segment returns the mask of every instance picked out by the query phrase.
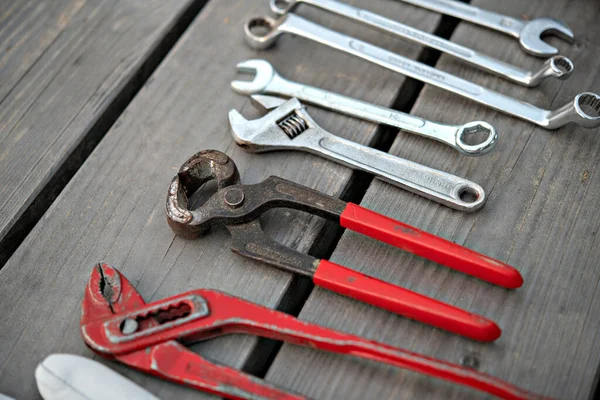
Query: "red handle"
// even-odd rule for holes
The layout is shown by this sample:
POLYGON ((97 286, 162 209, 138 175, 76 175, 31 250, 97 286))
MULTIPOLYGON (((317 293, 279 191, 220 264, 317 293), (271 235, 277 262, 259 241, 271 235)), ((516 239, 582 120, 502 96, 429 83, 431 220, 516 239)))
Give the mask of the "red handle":
POLYGON ((394 285, 387 283, 325 260, 321 260, 315 272, 313 279, 315 285, 418 321, 479 341, 494 341, 501 335, 501 330, 494 322, 477 315, 394 285))
POLYGON ((524 280, 516 269, 506 264, 444 239, 352 203, 348 203, 340 217, 340 224, 344 227, 402 249, 414 254, 431 260, 456 270, 496 285, 511 289, 520 287, 524 280))

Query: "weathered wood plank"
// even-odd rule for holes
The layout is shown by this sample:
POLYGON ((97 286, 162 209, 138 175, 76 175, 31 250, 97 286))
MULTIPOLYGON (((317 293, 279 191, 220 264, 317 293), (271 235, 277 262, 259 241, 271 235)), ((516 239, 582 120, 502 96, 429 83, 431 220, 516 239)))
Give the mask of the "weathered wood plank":
MULTIPOLYGON (((227 248, 228 238, 224 229, 217 229, 202 240, 188 241, 174 236, 165 222, 164 205, 167 187, 173 174, 184 160, 199 149, 214 148, 227 152, 236 160, 245 183, 257 182, 269 175, 276 174, 338 196, 351 175, 349 170, 315 156, 299 153, 251 155, 238 148, 231 139, 226 117, 229 108, 238 108, 248 117, 257 117, 247 98, 232 93, 228 84, 235 76, 235 64, 245 59, 260 56, 269 59, 283 75, 293 79, 384 104, 391 104, 404 78, 299 38, 283 37, 275 50, 258 54, 244 46, 241 26, 247 18, 268 11, 264 0, 245 1, 219 0, 208 4, 163 63, 133 101, 0 273, 0 304, 3 309, 3 322, 0 326, 0 391, 19 398, 34 398, 33 368, 43 357, 52 352, 67 352, 90 355, 79 335, 79 309, 84 287, 94 263, 102 260, 117 266, 137 287, 146 300, 155 300, 197 287, 217 288, 272 307, 277 306, 291 281, 291 275, 232 254, 227 248)), ((309 248, 322 224, 321 220, 292 212, 282 211, 266 215, 263 221, 266 231, 279 241, 303 251, 309 248)), ((192 347, 208 357, 239 367, 244 364, 255 342, 254 338, 230 337, 192 347)), ((377 127, 312 108, 311 113, 324 127, 345 137, 365 143, 372 141, 377 127)), ((188 389, 151 378, 113 363, 109 364, 163 398, 197 398, 203 396, 188 389)), ((356 33, 368 40, 381 42, 396 51, 416 57, 419 47, 381 37, 379 33, 362 30, 356 33)), ((431 31, 438 17, 424 11, 406 15, 404 21, 431 31)), ((338 29, 351 30, 353 26, 307 9, 311 18, 338 29)), ((373 8, 384 13, 395 4, 382 3, 373 8)), ((367 7, 368 0, 353 1, 367 7)))
POLYGON ((110 115, 121 101, 126 102, 139 85, 136 81, 153 61, 164 42, 189 9, 200 2, 194 0, 144 1, 96 1, 76 0, 44 1, 19 0, 2 2, 0 8, 0 267, 25 234, 23 225, 33 224, 45 209, 45 205, 28 210, 39 196, 45 200, 64 185, 50 181, 55 175, 75 166, 66 165, 75 161, 69 158, 81 146, 85 147, 92 136, 103 134, 102 122, 115 117, 110 115))
MULTIPOLYGON (((495 344, 479 344, 317 289, 311 295, 299 317, 304 319, 383 341, 443 359, 476 367, 480 370, 543 394, 568 399, 584 399, 593 395, 600 359, 599 245, 597 233, 600 227, 597 211, 600 205, 598 165, 600 145, 596 132, 570 126, 555 132, 548 132, 482 107, 435 88, 425 86, 413 110, 414 114, 449 123, 461 123, 476 119, 484 119, 494 124, 501 135, 497 151, 478 159, 460 157, 442 145, 403 133, 398 136, 391 152, 471 179, 483 185, 489 196, 487 207, 472 216, 454 212, 379 182, 372 183, 363 201, 363 205, 517 266, 525 278, 525 287, 513 292, 497 288, 351 232, 345 233, 332 257, 334 261, 483 315, 497 321, 505 333, 495 344)), ((478 394, 414 374, 355 362, 290 346, 283 346, 267 376, 270 380, 320 399, 481 398, 478 394)), ((507 1, 475 0, 475 5, 517 16, 555 16, 564 20, 576 31, 577 41, 572 47, 554 38, 552 42, 575 61, 576 74, 566 82, 548 82, 538 89, 524 89, 477 71, 445 56, 439 60, 438 67, 500 91, 545 107, 558 108, 580 91, 600 91, 598 26, 595 22, 600 16, 597 2, 590 0, 566 1, 507 1)), ((454 33, 452 40, 516 64, 529 67, 539 65, 541 61, 525 55, 514 40, 463 22, 454 33)), ((393 15, 411 14, 414 8, 399 3, 393 15)))

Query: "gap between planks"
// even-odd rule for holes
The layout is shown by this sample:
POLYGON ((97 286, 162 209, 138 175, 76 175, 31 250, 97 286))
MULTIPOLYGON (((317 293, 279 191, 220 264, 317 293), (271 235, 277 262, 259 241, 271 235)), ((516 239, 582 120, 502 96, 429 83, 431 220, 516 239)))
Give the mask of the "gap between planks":
POLYGON ((50 180, 43 186, 34 200, 18 218, 6 234, 0 241, 0 270, 55 200, 124 111, 139 91, 175 45, 194 19, 200 12, 208 0, 194 0, 175 22, 172 27, 158 43, 154 49, 108 106, 86 133, 81 142, 59 167, 50 180))

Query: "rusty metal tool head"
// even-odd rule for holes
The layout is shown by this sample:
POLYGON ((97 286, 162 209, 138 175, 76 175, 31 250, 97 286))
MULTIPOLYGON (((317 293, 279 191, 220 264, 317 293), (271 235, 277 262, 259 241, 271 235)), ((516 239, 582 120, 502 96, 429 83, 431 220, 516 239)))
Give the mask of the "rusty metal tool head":
POLYGON ((114 268, 106 264, 98 264, 93 269, 82 301, 81 332, 86 345, 99 355, 119 362, 146 373, 200 390, 233 399, 271 400, 300 400, 306 397, 277 388, 260 379, 226 366, 214 364, 182 345, 232 333, 251 334, 335 353, 345 354, 410 370, 482 391, 507 399, 541 399, 541 397, 477 371, 394 347, 302 321, 294 317, 215 290, 197 289, 148 304, 129 281, 114 268))
POLYGON ((494 284, 508 288, 517 288, 524 282, 518 271, 508 265, 388 217, 273 175, 259 184, 241 185, 238 171, 233 161, 223 153, 215 150, 208 150, 197 153, 185 162, 169 187, 166 205, 167 220, 174 232, 188 238, 198 237, 217 224, 224 225, 232 235, 231 247, 234 252, 250 258, 268 263, 284 270, 310 277, 316 285, 436 327, 480 341, 491 341, 499 337, 501 332, 495 323, 483 317, 362 274, 342 266, 302 253, 273 241, 264 234, 258 219, 261 214, 273 208, 291 208, 317 215, 338 222, 342 226, 494 284), (212 179, 217 180, 218 190, 202 205, 193 209, 189 208, 189 198, 212 179))
POLYGON ((326 131, 317 124, 298 100, 294 98, 287 101, 267 96, 253 96, 254 103, 271 109, 262 118, 250 121, 245 119, 237 110, 230 110, 229 120, 233 137, 237 144, 251 152, 263 152, 281 150, 297 150, 313 153, 351 168, 367 172, 384 181, 454 209, 469 212, 477 211, 484 206, 486 199, 484 189, 479 185, 469 180, 422 165, 336 136, 326 131))

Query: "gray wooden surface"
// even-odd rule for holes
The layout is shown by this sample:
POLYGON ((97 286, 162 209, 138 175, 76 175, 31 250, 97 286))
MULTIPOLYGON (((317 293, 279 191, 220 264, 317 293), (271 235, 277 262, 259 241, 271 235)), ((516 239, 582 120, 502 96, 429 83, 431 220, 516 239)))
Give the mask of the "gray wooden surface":
MULTIPOLYGON (((424 87, 412 113, 438 121, 460 123, 481 118, 493 123, 501 136, 496 151, 479 159, 461 157, 442 145, 403 133, 398 136, 390 152, 482 183, 490 198, 482 211, 469 216, 423 200, 384 183, 374 181, 363 200, 363 205, 512 264, 522 272, 526 284, 517 291, 504 290, 347 231, 336 248, 331 260, 481 314, 498 322, 504 335, 494 344, 479 344, 315 288, 299 316, 303 319, 384 341, 447 360, 471 366, 539 393, 565 399, 588 399, 596 387, 600 357, 600 305, 598 288, 600 249, 597 233, 600 227, 598 215, 600 177, 597 173, 600 147, 597 132, 570 126, 552 133, 484 108, 432 87, 424 87)), ((485 396, 421 376, 284 345, 266 376, 269 380, 320 399, 481 398, 485 396)), ((473 4, 518 16, 554 16, 563 19, 575 30, 577 41, 573 46, 551 39, 575 64, 575 75, 566 82, 547 82, 539 89, 527 90, 479 72, 443 55, 436 67, 543 107, 558 108, 583 91, 600 92, 598 24, 600 9, 595 0, 519 1, 474 0, 473 4)), ((514 40, 463 22, 455 31, 452 40, 515 64, 528 67, 540 65, 541 61, 525 55, 514 40)), ((411 13, 416 9, 399 3, 392 17, 411 13)))
MULTIPOLYGON (((199 149, 214 148, 225 151, 235 159, 246 183, 258 182, 270 174, 276 174, 334 195, 341 195, 351 174, 349 170, 311 155, 296 153, 253 155, 245 153, 231 141, 226 115, 229 108, 236 108, 249 118, 258 116, 247 99, 229 91, 229 82, 236 76, 234 66, 238 61, 259 56, 269 59, 284 76, 382 104, 391 104, 404 78, 298 38, 282 37, 275 50, 258 54, 245 47, 242 35, 242 24, 249 16, 268 12, 264 0, 209 2, 172 51, 5 266, 0 272, 0 303, 3 307, 3 321, 0 325, 0 391, 20 398, 36 398, 33 369, 48 353, 63 352, 92 355, 82 342, 79 331, 79 310, 85 284, 95 263, 101 260, 117 266, 135 285, 148 302, 198 287, 218 288, 271 307, 277 307, 293 284, 291 275, 229 253, 227 231, 218 228, 201 240, 188 241, 174 236, 165 222, 164 205, 167 187, 178 166, 199 149)), ((279 211, 261 219, 267 232, 281 242, 303 251, 308 250, 322 227, 322 220, 293 212, 279 211)), ((235 336, 194 346, 202 354, 237 367, 244 365, 256 342, 253 338, 235 336)), ((363 143, 371 142, 377 130, 375 126, 311 108, 310 112, 324 127, 346 138, 363 143)), ((418 47, 366 30, 357 31, 352 24, 307 10, 300 13, 343 31, 356 31, 357 36, 382 45, 414 58, 421 52, 418 47)), ((140 374, 115 363, 109 364, 163 398, 204 398, 203 394, 140 374)), ((440 18, 434 14, 419 10, 397 16, 402 21, 432 31, 440 18)), ((399 7, 393 2, 371 3, 363 0, 352 2, 385 14, 399 7)), ((48 106, 59 107, 61 96, 52 101, 48 106)))
POLYGON ((20 229, 45 208, 44 199, 34 210, 27 210, 39 195, 46 200, 55 188, 45 186, 64 168, 69 156, 82 144, 98 122, 104 118, 119 95, 128 94, 136 84, 132 81, 177 21, 194 1, 190 0, 113 1, 59 0, 51 1, 16 0, 0 2, 0 268, 12 247, 3 241, 17 234, 12 229, 20 229))

